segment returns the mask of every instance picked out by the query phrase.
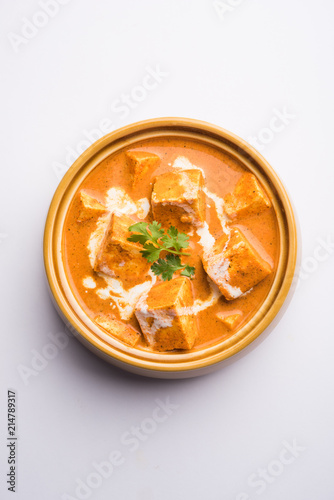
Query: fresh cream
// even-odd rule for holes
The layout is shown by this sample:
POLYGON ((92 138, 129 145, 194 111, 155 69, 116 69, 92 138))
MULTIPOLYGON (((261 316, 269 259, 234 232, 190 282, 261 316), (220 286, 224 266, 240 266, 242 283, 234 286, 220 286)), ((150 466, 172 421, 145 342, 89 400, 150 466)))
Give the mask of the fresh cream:
POLYGON ((99 297, 104 300, 111 299, 118 309, 121 319, 125 320, 129 320, 133 314, 138 301, 141 296, 149 291, 156 282, 156 276, 149 272, 150 280, 141 283, 127 290, 124 289, 121 281, 99 272, 99 276, 103 278, 107 285, 105 288, 99 288, 96 292, 99 297))
POLYGON ((89 289, 93 289, 96 288, 96 283, 94 279, 90 276, 88 276, 84 278, 82 282, 84 287, 89 289))

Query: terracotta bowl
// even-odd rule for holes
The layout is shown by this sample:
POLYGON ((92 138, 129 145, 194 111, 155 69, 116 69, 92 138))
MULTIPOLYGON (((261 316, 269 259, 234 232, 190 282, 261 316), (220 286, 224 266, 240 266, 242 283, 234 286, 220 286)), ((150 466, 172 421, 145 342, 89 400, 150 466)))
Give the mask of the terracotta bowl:
POLYGON ((219 127, 197 120, 182 118, 158 118, 140 122, 124 127, 105 136, 93 144, 75 161, 58 186, 50 206, 46 222, 44 240, 44 260, 48 282, 58 310, 66 323, 79 340, 100 357, 117 366, 140 375, 163 378, 184 378, 208 373, 232 357, 237 357, 250 350, 250 345, 254 346, 259 336, 264 337, 263 330, 269 331, 282 315, 284 302, 289 294, 295 271, 297 255, 297 235, 295 218, 290 201, 281 181, 268 163, 253 147, 237 136, 219 127), (155 353, 129 347, 106 335, 85 313, 78 303, 67 280, 62 257, 62 236, 65 217, 72 199, 86 176, 105 158, 123 148, 131 148, 137 141, 164 136, 192 139, 215 147, 237 159, 260 179, 270 197, 276 213, 280 235, 280 254, 276 275, 269 293, 255 314, 236 334, 217 344, 192 352, 155 353))

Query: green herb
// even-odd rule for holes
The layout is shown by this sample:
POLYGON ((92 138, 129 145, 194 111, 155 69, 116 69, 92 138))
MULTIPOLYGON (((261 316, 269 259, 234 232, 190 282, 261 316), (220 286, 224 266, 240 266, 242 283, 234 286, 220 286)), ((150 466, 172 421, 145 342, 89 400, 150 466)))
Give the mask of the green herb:
POLYGON ((181 272, 181 275, 186 276, 190 278, 194 276, 195 272, 195 267, 188 265, 187 264, 181 272))
POLYGON ((183 265, 179 256, 178 255, 168 254, 164 260, 160 258, 150 267, 155 275, 160 275, 164 281, 172 279, 174 272, 182 269, 181 275, 189 277, 193 276, 195 272, 195 268, 188 265, 183 265))
POLYGON ((189 256, 192 254, 181 251, 189 246, 189 237, 185 234, 179 232, 173 225, 165 232, 160 223, 154 221, 151 223, 139 222, 129 227, 129 231, 134 233, 127 240, 139 243, 143 246, 142 254, 149 262, 154 263, 151 268, 155 275, 160 275, 164 281, 172 279, 174 272, 181 270, 181 275, 189 277, 193 276, 195 272, 195 268, 191 266, 182 264, 179 256, 189 256), (160 253, 164 251, 168 252, 165 259, 160 258, 160 253))
POLYGON ((187 248, 189 244, 188 241, 189 237, 183 233, 179 233, 177 229, 172 226, 168 229, 166 235, 164 229, 161 229, 161 224, 155 221, 149 224, 142 222, 137 223, 129 227, 129 231, 140 234, 134 234, 129 237, 128 240, 133 242, 137 242, 143 245, 144 250, 141 251, 142 255, 150 262, 154 262, 159 258, 161 251, 166 251, 173 254, 180 255, 190 256, 190 253, 181 252, 183 248, 187 248))

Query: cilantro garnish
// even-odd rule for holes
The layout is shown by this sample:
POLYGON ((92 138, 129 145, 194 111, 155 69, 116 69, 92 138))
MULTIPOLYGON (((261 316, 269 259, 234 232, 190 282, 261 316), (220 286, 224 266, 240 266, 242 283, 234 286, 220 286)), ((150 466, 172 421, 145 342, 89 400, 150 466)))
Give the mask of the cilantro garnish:
POLYGON ((152 223, 139 222, 129 227, 129 231, 134 233, 127 240, 139 243, 144 247, 141 253, 149 262, 154 263, 151 268, 155 275, 160 275, 164 281, 172 279, 174 272, 181 270, 181 275, 191 278, 195 272, 195 268, 191 266, 182 264, 180 256, 189 256, 192 254, 181 251, 189 246, 189 237, 185 234, 180 232, 172 225, 167 231, 161 228, 161 224, 154 220, 152 223), (166 259, 160 258, 160 252, 167 251, 166 259))

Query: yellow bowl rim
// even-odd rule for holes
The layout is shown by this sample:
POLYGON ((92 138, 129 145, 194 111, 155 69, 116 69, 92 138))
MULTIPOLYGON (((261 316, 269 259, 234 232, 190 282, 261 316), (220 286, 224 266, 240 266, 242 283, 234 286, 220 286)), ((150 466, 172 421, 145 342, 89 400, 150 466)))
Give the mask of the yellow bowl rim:
POLYGON ((238 353, 254 341, 271 323, 281 308, 289 292, 294 277, 297 255, 297 232, 295 219, 291 203, 284 187, 277 174, 258 151, 238 136, 222 128, 203 121, 186 118, 168 117, 149 119, 125 126, 106 135, 91 145, 70 167, 59 184, 52 199, 46 220, 43 247, 45 269, 50 289, 59 311, 72 331, 78 334, 77 338, 93 351, 108 361, 131 371, 148 374, 161 372, 165 375, 187 371, 197 371, 218 363, 238 353), (78 176, 90 159, 96 157, 104 148, 119 141, 139 142, 141 133, 150 131, 152 137, 161 130, 165 130, 167 135, 172 135, 179 131, 196 134, 225 145, 225 149, 231 147, 233 151, 258 166, 273 187, 282 206, 282 218, 288 239, 288 244, 285 249, 286 254, 284 270, 281 267, 281 275, 275 277, 277 291, 270 307, 266 307, 267 297, 260 309, 265 311, 262 316, 258 311, 245 326, 249 330, 246 336, 239 335, 238 331, 234 337, 237 342, 226 349, 218 349, 219 343, 192 353, 182 354, 151 353, 148 360, 146 351, 127 347, 115 340, 110 344, 101 340, 97 334, 98 327, 83 313, 80 318, 86 317, 84 322, 78 320, 78 309, 71 304, 63 290, 66 285, 64 278, 59 271, 60 258, 54 248, 61 243, 54 240, 61 203, 68 188, 78 176))

